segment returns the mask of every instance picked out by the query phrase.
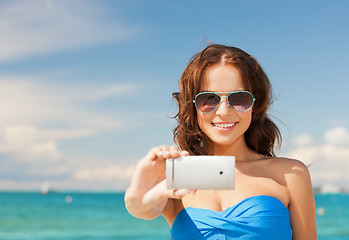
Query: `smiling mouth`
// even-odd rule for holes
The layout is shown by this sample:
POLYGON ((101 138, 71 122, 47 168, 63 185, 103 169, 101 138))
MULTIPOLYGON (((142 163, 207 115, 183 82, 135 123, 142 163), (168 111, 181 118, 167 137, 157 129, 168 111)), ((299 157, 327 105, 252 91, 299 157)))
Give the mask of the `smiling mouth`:
POLYGON ((235 125, 236 123, 237 122, 233 123, 212 123, 213 126, 220 128, 229 128, 235 125))

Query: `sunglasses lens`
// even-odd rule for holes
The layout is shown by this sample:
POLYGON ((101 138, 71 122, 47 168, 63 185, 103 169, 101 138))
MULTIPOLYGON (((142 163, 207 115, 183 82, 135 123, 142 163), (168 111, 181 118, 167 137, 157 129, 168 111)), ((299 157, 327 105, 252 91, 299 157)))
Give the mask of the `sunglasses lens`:
POLYGON ((229 95, 228 100, 231 107, 238 111, 243 112, 247 111, 252 107, 253 103, 254 100, 252 95, 250 93, 246 92, 236 92, 229 95))
POLYGON ((219 104, 221 99, 219 95, 212 93, 201 93, 203 94, 198 94, 195 99, 195 103, 198 110, 205 113, 211 112, 215 110, 219 104))

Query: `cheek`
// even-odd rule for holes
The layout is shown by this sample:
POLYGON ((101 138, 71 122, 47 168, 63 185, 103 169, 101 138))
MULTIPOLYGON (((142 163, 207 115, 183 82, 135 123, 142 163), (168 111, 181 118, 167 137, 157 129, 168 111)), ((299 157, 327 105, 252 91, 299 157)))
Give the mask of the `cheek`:
POLYGON ((197 112, 197 120, 199 128, 202 130, 203 123, 203 119, 201 113, 199 112, 197 112))
POLYGON ((240 116, 240 118, 246 127, 246 131, 249 126, 250 126, 252 119, 252 111, 248 111, 250 112, 242 113, 240 116))
POLYGON ((208 115, 211 115, 206 113, 204 114, 200 112, 197 112, 197 118, 198 124, 201 130, 202 130, 206 127, 203 126, 208 123, 212 123, 210 121, 210 116, 208 115))

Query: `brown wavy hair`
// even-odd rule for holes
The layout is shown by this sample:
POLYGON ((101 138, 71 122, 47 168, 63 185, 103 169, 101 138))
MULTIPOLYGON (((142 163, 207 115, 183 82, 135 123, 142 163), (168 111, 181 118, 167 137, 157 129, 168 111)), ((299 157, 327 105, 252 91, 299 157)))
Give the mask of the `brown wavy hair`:
POLYGON ((231 65, 237 68, 242 76, 244 88, 252 93, 256 99, 253 108, 251 124, 248 129, 244 134, 246 143, 249 148, 265 156, 275 156, 274 147, 276 142, 281 146, 281 135, 279 130, 275 123, 271 120, 267 113, 269 107, 273 100, 272 95, 272 88, 269 79, 255 58, 250 55, 239 48, 217 44, 211 44, 199 53, 193 56, 183 73, 179 82, 179 92, 173 93, 173 96, 177 102, 179 107, 178 112, 175 117, 177 121, 177 125, 173 132, 175 142, 180 149, 189 151, 191 155, 208 155, 213 148, 213 143, 202 131, 198 124, 196 109, 193 100, 200 90, 200 81, 204 75, 207 69, 217 64, 231 65))

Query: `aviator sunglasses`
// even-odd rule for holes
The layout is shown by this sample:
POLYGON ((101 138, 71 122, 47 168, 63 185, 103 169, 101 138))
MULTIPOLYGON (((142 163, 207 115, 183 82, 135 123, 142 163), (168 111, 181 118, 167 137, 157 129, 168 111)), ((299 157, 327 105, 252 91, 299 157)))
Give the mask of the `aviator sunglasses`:
POLYGON ((202 92, 196 95, 195 99, 193 101, 197 110, 203 113, 209 113, 215 111, 220 105, 223 97, 219 94, 228 94, 226 97, 228 105, 233 109, 239 112, 245 112, 251 109, 256 99, 254 97, 250 92, 246 91, 237 91, 233 92, 202 92))

